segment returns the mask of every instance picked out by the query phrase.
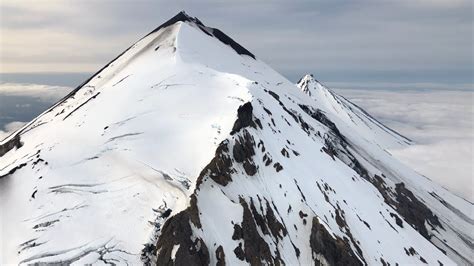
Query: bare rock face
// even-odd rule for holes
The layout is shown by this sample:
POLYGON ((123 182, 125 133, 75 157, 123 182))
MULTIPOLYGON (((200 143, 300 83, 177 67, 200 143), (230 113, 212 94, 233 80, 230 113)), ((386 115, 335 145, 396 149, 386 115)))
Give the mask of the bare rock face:
POLYGON ((22 145, 19 134, 12 137, 12 138, 1 144, 0 145, 0 157, 2 156, 11 150, 15 148, 17 149, 21 147, 22 145))
POLYGON ((340 238, 333 238, 325 228, 325 227, 320 224, 317 217, 313 217, 312 224, 310 240, 310 246, 313 253, 313 257, 315 261, 315 264, 322 265, 328 264, 329 265, 364 265, 353 252, 348 241, 340 238))
POLYGON ((210 255, 207 247, 201 238, 193 238, 191 227, 190 223, 191 219, 188 212, 184 211, 170 218, 163 226, 163 230, 161 236, 158 241, 156 247, 157 252, 156 257, 156 265, 208 265, 210 261, 210 255), (178 246, 174 254, 172 256, 173 249, 178 246))

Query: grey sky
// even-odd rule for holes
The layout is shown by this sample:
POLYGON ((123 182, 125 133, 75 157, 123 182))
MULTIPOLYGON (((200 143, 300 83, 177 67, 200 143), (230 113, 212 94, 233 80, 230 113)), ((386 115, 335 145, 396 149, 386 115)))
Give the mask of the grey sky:
POLYGON ((342 1, 231 1, 106 1, 76 0, 64 1, 48 0, 25 1, 1 0, 0 37, 1 72, 93 72, 145 34, 182 10, 201 19, 207 25, 219 28, 290 79, 295 80, 305 72, 313 72, 321 81, 346 82, 422 82, 452 84, 471 84, 473 68, 473 6, 472 1, 454 0, 342 1))

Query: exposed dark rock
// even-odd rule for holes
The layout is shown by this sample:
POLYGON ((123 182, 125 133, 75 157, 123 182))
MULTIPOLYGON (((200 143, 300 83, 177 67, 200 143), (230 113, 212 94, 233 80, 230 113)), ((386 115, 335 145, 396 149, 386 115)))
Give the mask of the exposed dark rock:
POLYGON ((275 216, 273 211, 268 202, 267 200, 266 202, 266 214, 265 216, 268 227, 270 231, 274 238, 278 241, 278 238, 282 238, 287 235, 287 231, 285 227, 275 216))
POLYGON ((229 155, 228 141, 224 139, 224 141, 220 143, 215 152, 215 156, 207 166, 200 172, 200 177, 207 175, 211 178, 217 183, 223 186, 225 186, 232 181, 231 175, 234 173, 234 169, 232 167, 232 161, 229 155))
POLYGON ((242 227, 238 224, 234 224, 234 231, 232 237, 233 240, 236 240, 243 239, 242 227))
POLYGON ((201 228, 201 225, 199 215, 199 210, 197 204, 197 197, 195 193, 190 196, 190 205, 186 210, 185 208, 185 212, 187 212, 190 220, 197 228, 201 228))
POLYGON ((350 245, 346 239, 346 241, 342 239, 337 236, 334 239, 333 237, 319 221, 317 217, 313 217, 311 233, 310 238, 310 245, 316 265, 324 265, 322 260, 321 262, 316 255, 322 255, 329 265, 364 265, 353 252, 350 245))
POLYGON ((278 101, 280 102, 280 98, 279 95, 274 92, 270 90, 266 91, 274 98, 278 101))
POLYGON ((217 263, 216 261, 216 266, 224 266, 226 265, 225 260, 225 254, 222 246, 219 246, 216 250, 216 257, 217 263))
POLYGON ((263 106, 264 111, 269 115, 271 116, 272 114, 272 112, 266 108, 264 107, 263 106))
POLYGON ((232 39, 224 33, 218 29, 212 29, 212 34, 218 39, 222 42, 230 46, 239 54, 243 55, 247 55, 255 59, 255 56, 250 52, 232 39))
POLYGON ((36 229, 48 227, 52 225, 57 222, 59 222, 59 219, 55 219, 55 220, 45 222, 38 224, 37 223, 34 227, 33 225, 33 229, 36 229))
POLYGON ((263 157, 263 161, 265 164, 265 166, 269 166, 272 162, 272 160, 268 154, 269 153, 265 153, 263 157))
POLYGON ((239 107, 237 111, 237 119, 234 123, 231 133, 231 135, 235 134, 243 128, 247 127, 251 127, 256 128, 256 125, 253 119, 253 108, 251 103, 247 102, 239 107))
POLYGON ((262 153, 266 151, 264 144, 262 140, 261 139, 257 145, 257 148, 260 148, 262 153))
POLYGON ((245 258, 245 261, 253 265, 262 265, 262 263, 269 264, 275 264, 276 260, 272 256, 270 249, 268 245, 259 234, 257 228, 254 217, 246 201, 242 198, 240 198, 240 203, 243 209, 243 218, 241 226, 238 227, 234 226, 234 232, 233 239, 240 237, 244 242, 243 248, 240 242, 239 245, 234 251, 237 257, 242 260, 245 258))
POLYGON ((11 169, 7 174, 0 176, 0 179, 4 177, 6 177, 13 174, 18 170, 22 168, 27 165, 27 163, 23 163, 11 169))
POLYGON ((422 235, 429 240, 431 237, 428 232, 427 228, 425 226, 425 222, 433 227, 433 228, 438 227, 443 228, 436 215, 434 215, 430 209, 424 204, 416 198, 412 192, 405 187, 404 183, 398 183, 395 188, 396 194, 397 207, 397 211, 400 215, 404 217, 405 221, 414 227, 422 235))
POLYGON ((256 223, 260 228, 263 233, 268 235, 269 234, 269 230, 268 229, 264 218, 263 215, 260 214, 255 207, 252 197, 250 200, 250 208, 252 212, 254 219, 256 223))
MULTIPOLYGON (((286 107, 280 99, 279 95, 274 92, 270 90, 264 90, 268 93, 274 98, 278 101, 279 105, 283 108, 283 110, 287 113, 294 119, 296 123, 298 123, 305 132, 309 134, 310 132, 311 127, 304 121, 300 114, 299 115, 296 111, 290 110, 286 107)), ((291 124, 283 117, 289 126, 291 126, 291 124)))
POLYGON ((327 127, 341 139, 344 139, 343 135, 340 132, 334 123, 330 120, 327 117, 321 110, 317 109, 316 110, 310 106, 299 104, 299 107, 306 113, 314 119, 316 120, 327 127))
POLYGON ((299 213, 300 218, 303 219, 303 218, 308 216, 309 215, 300 210, 299 213))
POLYGON ((237 258, 243 261, 245 260, 245 254, 242 248, 242 243, 238 243, 240 244, 234 249, 234 252, 237 258))
POLYGON ((172 210, 171 209, 167 209, 166 211, 161 214, 161 218, 165 218, 169 217, 170 213, 171 215, 172 210))
MULTIPOLYGON (((327 133, 324 139, 325 143, 325 147, 321 149, 330 156, 334 161, 336 157, 345 163, 354 170, 362 177, 369 180, 368 172, 362 165, 354 156, 347 147, 350 145, 345 138, 340 132, 335 124, 320 110, 314 108, 310 106, 300 104, 299 107, 306 113, 314 119, 320 123, 324 125, 330 130, 328 135, 327 133)), ((321 137, 319 130, 316 134, 321 137)))
POLYGON ((280 171, 283 170, 283 167, 280 163, 276 162, 274 165, 274 167, 277 173, 278 172, 280 171))
POLYGON ((381 194, 383 197, 385 202, 390 205, 395 207, 396 206, 396 202, 392 199, 390 195, 393 194, 393 193, 389 187, 386 184, 382 177, 378 176, 379 175, 374 175, 374 176, 370 181, 377 189, 381 194))
MULTIPOLYGON (((438 219, 427 206, 416 198, 412 192, 405 187, 404 183, 400 183, 396 184, 394 193, 389 187, 387 187, 381 176, 375 175, 371 182, 377 188, 384 198, 385 202, 395 208, 397 211, 404 219, 408 223, 424 237, 429 240, 431 238, 425 225, 425 222, 430 225, 435 229, 437 227, 444 229, 438 219), (390 196, 394 195, 395 200, 390 196)), ((403 224, 403 221, 397 221, 396 219, 397 224, 403 224)))
POLYGON ((197 237, 193 237, 192 229, 190 225, 191 219, 189 212, 185 210, 168 219, 163 226, 161 234, 156 245, 156 264, 159 265, 208 265, 210 261, 209 252, 207 247, 203 240, 197 237), (175 255, 175 260, 173 261, 171 254, 175 245, 180 245, 175 255))
POLYGON ((327 139, 325 139, 325 146, 322 147, 322 150, 326 153, 334 160, 337 155, 337 150, 333 144, 332 142, 327 139))
MULTIPOLYGON (((297 188, 300 193, 301 196, 304 201, 306 201, 306 198, 298 184, 295 178, 294 181, 297 188)), ((319 184, 318 185, 319 187, 319 184)))
POLYGON ((340 228, 344 228, 348 226, 347 225, 344 219, 341 217, 340 212, 337 208, 335 211, 336 215, 336 222, 340 228))
POLYGON ((390 216, 394 218, 396 220, 396 224, 402 228, 403 228, 403 223, 402 219, 398 218, 400 217, 394 213, 390 213, 390 216))
POLYGON ((300 254, 300 252, 299 248, 297 248, 292 242, 293 247, 295 251, 296 256, 299 258, 300 254))
POLYGON ((18 135, 17 133, 14 137, 2 144, 0 144, 0 157, 1 157, 9 151, 13 149, 14 148, 18 149, 19 148, 23 145, 20 139, 19 133, 18 135))
POLYGON ((257 168, 254 163, 252 158, 255 154, 254 146, 255 148, 255 142, 252 136, 247 130, 244 130, 242 134, 238 136, 233 147, 233 156, 236 162, 242 163, 245 171, 248 175, 253 176, 257 172, 257 168))
POLYGON ((284 148, 281 150, 281 154, 286 157, 289 158, 289 154, 287 150, 284 148))
POLYGON ((370 230, 371 230, 371 227, 370 226, 365 220, 361 219, 359 215, 357 215, 358 219, 365 224, 366 227, 370 230))
POLYGON ((207 35, 212 36, 216 38, 223 43, 230 46, 231 48, 239 54, 249 56, 255 60, 255 56, 250 52, 224 33, 218 29, 207 27, 202 23, 199 19, 188 16, 183 10, 181 12, 152 31, 147 36, 153 33, 158 31, 163 28, 170 26, 178 22, 189 22, 193 23, 207 35))

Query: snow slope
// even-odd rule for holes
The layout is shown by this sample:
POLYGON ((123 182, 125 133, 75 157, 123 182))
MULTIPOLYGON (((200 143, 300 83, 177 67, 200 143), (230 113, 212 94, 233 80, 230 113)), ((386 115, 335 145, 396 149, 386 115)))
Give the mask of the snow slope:
POLYGON ((271 264, 306 265, 318 262, 325 264, 435 264, 473 263, 473 219, 471 203, 459 198, 396 161, 385 149, 397 145, 409 145, 410 141, 380 124, 359 108, 308 77, 299 82, 305 93, 220 31, 203 25, 199 20, 180 13, 137 42, 62 100, 11 136, 0 142, 1 263, 145 264, 271 264))

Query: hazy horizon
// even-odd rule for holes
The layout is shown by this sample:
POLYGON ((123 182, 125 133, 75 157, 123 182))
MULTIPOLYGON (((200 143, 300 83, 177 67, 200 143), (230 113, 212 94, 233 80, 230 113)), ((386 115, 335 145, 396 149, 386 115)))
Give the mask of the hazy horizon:
POLYGON ((295 81, 304 74, 311 72, 322 82, 360 82, 430 84, 444 87, 448 85, 473 88, 472 21, 472 1, 457 0, 376 2, 369 0, 354 2, 295 1, 259 2, 243 2, 223 4, 215 1, 203 1, 198 4, 192 1, 184 1, 168 3, 161 1, 118 2, 111 6, 101 1, 50 1, 37 5, 30 1, 7 1, 0 2, 0 58, 0 73, 41 73, 60 72, 72 75, 95 72, 138 39, 182 10, 200 19, 207 25, 220 29, 289 79, 295 81))

